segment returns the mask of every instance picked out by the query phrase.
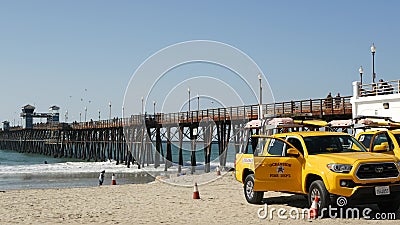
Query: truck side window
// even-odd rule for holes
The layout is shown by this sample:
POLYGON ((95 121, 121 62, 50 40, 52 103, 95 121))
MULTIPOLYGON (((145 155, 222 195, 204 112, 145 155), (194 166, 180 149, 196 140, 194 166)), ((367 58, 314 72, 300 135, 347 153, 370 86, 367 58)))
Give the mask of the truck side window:
POLYGON ((373 145, 379 145, 383 143, 384 142, 388 142, 386 135, 383 133, 382 134, 378 134, 375 139, 373 145))
POLYGON ((376 145, 380 145, 386 142, 387 143, 389 148, 388 149, 388 150, 392 150, 394 147, 393 143, 390 137, 388 137, 387 133, 380 133, 382 134, 378 134, 375 139, 373 145, 376 146, 376 145))
POLYGON ((304 155, 304 151, 301 143, 300 140, 299 140, 296 138, 291 138, 291 137, 286 140, 291 144, 304 155))
POLYGON ((272 155, 282 156, 284 144, 285 143, 280 140, 276 139, 271 139, 268 146, 268 152, 271 156, 272 155))
POLYGON ((257 153, 258 140, 260 139, 256 138, 251 138, 251 143, 252 147, 251 149, 252 151, 248 153, 253 153, 253 154, 257 155, 258 151, 257 153))
POLYGON ((367 148, 371 147, 370 146, 372 135, 368 134, 369 135, 363 135, 365 134, 361 135, 359 138, 359 141, 367 148))

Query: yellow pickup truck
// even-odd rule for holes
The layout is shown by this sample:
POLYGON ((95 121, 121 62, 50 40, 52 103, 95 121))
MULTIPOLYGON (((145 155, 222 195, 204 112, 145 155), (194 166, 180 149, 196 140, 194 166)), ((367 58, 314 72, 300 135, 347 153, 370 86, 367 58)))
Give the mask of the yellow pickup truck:
POLYGON ((236 179, 244 184, 244 194, 247 201, 255 204, 262 203, 264 192, 273 191, 287 192, 307 195, 310 206, 316 195, 319 195, 319 210, 326 208, 330 205, 335 205, 339 198, 343 201, 343 198, 349 204, 365 204, 376 203, 381 211, 393 212, 399 209, 400 203, 400 161, 392 155, 368 152, 356 139, 347 133, 315 131, 301 131, 299 132, 280 133, 269 136, 263 135, 252 135, 248 142, 236 156, 235 165, 235 173, 236 179))

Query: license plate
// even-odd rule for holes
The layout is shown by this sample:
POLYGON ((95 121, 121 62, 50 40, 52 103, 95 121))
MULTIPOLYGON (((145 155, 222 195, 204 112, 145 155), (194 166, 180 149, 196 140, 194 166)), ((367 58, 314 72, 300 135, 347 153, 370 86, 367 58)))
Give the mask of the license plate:
POLYGON ((378 195, 388 195, 390 194, 390 190, 389 186, 377 186, 379 187, 375 187, 375 194, 378 195))

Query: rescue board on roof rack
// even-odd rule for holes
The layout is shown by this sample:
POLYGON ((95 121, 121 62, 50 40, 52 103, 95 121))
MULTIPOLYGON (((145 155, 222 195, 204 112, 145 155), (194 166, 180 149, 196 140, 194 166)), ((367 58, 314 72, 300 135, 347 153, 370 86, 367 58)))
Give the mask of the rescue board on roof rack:
POLYGON ((262 127, 263 121, 261 120, 252 120, 248 122, 247 122, 245 126, 246 129, 260 129, 262 127))
POLYGON ((398 122, 393 121, 388 117, 360 117, 355 119, 356 121, 356 123, 354 125, 355 128, 379 128, 396 129, 400 129, 400 123, 398 122))
POLYGON ((297 124, 295 124, 293 119, 291 118, 274 118, 269 120, 268 120, 265 126, 265 130, 270 130, 284 128, 288 128, 301 127, 301 125, 297 124))
POLYGON ((265 120, 253 120, 246 123, 245 128, 248 129, 261 129, 265 128, 265 130, 268 130, 280 128, 286 128, 307 127, 325 127, 329 125, 328 122, 321 120, 294 120, 291 118, 271 118, 273 119, 265 120))
POLYGON ((324 127, 328 126, 328 122, 321 120, 294 120, 294 123, 297 124, 301 125, 310 126, 324 127))
POLYGON ((246 123, 245 127, 243 128, 250 129, 260 129, 265 127, 267 129, 271 129, 276 128, 282 126, 291 126, 289 127, 297 126, 293 123, 293 119, 289 118, 272 118, 274 119, 266 120, 252 120, 246 123))
POLYGON ((290 124, 294 124, 294 120, 291 118, 274 118, 268 121, 268 125, 279 125, 290 124))
POLYGON ((328 123, 329 126, 332 127, 349 127, 353 126, 353 120, 349 119, 350 120, 333 120, 328 123))

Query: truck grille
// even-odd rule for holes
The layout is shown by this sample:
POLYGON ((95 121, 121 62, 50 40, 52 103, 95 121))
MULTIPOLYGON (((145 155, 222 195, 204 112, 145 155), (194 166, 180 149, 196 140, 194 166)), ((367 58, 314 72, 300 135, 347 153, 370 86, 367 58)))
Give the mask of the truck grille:
POLYGON ((394 178, 398 177, 399 173, 398 169, 394 163, 371 163, 369 164, 361 164, 358 169, 356 173, 356 176, 360 179, 367 179, 386 178, 394 178))

